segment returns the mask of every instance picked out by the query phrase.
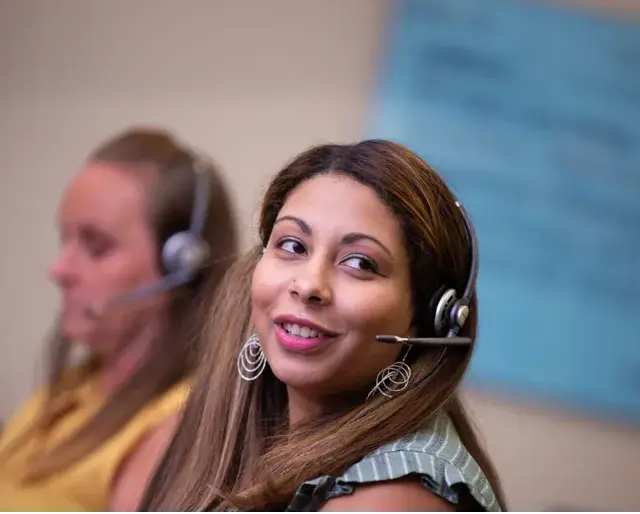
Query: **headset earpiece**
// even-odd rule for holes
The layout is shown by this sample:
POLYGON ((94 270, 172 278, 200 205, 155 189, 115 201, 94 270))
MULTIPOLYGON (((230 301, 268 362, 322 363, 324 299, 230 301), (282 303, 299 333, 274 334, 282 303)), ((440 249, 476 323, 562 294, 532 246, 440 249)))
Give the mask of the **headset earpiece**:
POLYGON ((377 335, 376 339, 382 343, 393 344, 402 344, 424 346, 456 346, 473 344, 473 338, 457 335, 465 324, 470 314, 470 305, 475 291, 478 273, 478 248, 475 230, 464 207, 456 200, 456 206, 460 209, 468 236, 470 268, 462 296, 458 299, 458 294, 455 289, 442 285, 433 295, 429 304, 429 316, 433 316, 434 329, 436 337, 411 337, 392 335, 377 335))
POLYGON ((456 291, 453 289, 447 289, 440 297, 436 306, 434 320, 434 327, 436 335, 442 337, 447 336, 449 332, 453 330, 455 334, 463 327, 469 315, 470 311, 469 307, 464 298, 458 300, 456 291))
POLYGON ((209 257, 209 247, 203 236, 209 201, 209 190, 208 171, 205 165, 197 159, 194 159, 193 166, 194 180, 193 203, 190 221, 190 226, 188 230, 175 233, 164 242, 161 253, 161 257, 166 276, 179 276, 185 283, 191 281, 206 264, 209 257))
POLYGON ((442 337, 446 336, 451 324, 451 316, 454 305, 457 299, 457 292, 453 289, 446 289, 439 298, 436 304, 434 316, 434 329, 436 336, 442 337))
POLYGON ((167 274, 179 273, 192 278, 197 274, 200 269, 204 266, 209 255, 208 245, 202 240, 190 232, 183 231, 173 234, 164 244, 162 250, 162 263, 167 274))
POLYGON ((441 288, 435 295, 436 301, 431 302, 435 305, 434 318, 434 329, 437 336, 442 337, 455 337, 465 324, 469 316, 471 299, 475 293, 478 271, 478 249, 475 231, 466 211, 460 203, 455 203, 460 210, 464 221, 470 248, 470 268, 468 277, 462 297, 458 299, 458 294, 454 288, 441 288))

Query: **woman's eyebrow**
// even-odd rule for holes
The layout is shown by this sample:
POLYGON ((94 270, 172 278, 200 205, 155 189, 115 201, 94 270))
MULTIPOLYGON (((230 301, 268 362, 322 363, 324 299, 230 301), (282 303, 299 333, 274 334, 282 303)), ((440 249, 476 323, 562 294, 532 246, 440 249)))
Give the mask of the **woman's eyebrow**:
MULTIPOLYGON (((341 245, 346 245, 353 244, 361 240, 368 240, 376 244, 380 247, 391 257, 392 257, 391 251, 379 240, 373 236, 364 233, 354 232, 343 236, 341 240, 341 245)), ((308 223, 298 217, 290 215, 284 215, 276 220, 274 224, 285 221, 292 221, 298 225, 302 232, 309 236, 312 236, 312 230, 308 223)))

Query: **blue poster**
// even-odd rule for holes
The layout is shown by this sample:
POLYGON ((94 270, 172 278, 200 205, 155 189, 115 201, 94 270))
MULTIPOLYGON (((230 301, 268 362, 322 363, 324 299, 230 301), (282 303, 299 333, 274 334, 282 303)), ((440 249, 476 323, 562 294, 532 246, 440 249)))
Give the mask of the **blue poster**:
POLYGON ((640 420, 640 25, 573 9, 525 0, 399 0, 390 29, 368 136, 390 138, 413 149, 440 171, 470 212, 479 236, 480 268, 478 291, 480 306, 480 337, 468 382, 556 403, 577 411, 640 420))

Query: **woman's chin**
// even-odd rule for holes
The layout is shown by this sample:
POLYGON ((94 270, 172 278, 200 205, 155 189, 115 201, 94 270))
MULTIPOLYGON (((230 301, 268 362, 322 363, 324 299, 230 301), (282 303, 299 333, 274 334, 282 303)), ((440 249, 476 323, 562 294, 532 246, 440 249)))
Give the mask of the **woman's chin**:
POLYGON ((272 370, 277 379, 284 383, 287 387, 300 391, 305 391, 311 394, 320 394, 329 387, 332 381, 327 378, 327 370, 320 367, 311 365, 305 365, 298 362, 280 362, 276 365, 271 367, 272 370))
POLYGON ((62 334, 65 338, 75 342, 82 342, 86 340, 90 336, 90 332, 89 328, 86 323, 85 323, 72 319, 68 320, 63 320, 61 326, 61 330, 62 334))
POLYGON ((71 341, 78 347, 98 356, 102 357, 108 355, 112 352, 112 348, 113 344, 109 341, 101 340, 96 336, 94 332, 90 327, 79 324, 70 324, 72 323, 63 325, 62 330, 63 336, 70 341, 71 341))

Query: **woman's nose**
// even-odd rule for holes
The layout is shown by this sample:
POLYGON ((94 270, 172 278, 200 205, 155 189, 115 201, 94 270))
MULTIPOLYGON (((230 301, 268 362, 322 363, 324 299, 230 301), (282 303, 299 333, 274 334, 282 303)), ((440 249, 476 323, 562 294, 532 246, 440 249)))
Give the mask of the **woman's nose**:
POLYGON ((73 267, 70 262, 71 258, 70 251, 63 247, 50 265, 47 274, 50 280, 61 286, 67 285, 71 282, 74 272, 73 267))
POLYGON ((330 282, 329 272, 323 264, 310 261, 308 264, 298 269, 291 281, 289 290, 292 295, 297 297, 304 303, 319 305, 328 305, 332 303, 332 290, 330 282))

